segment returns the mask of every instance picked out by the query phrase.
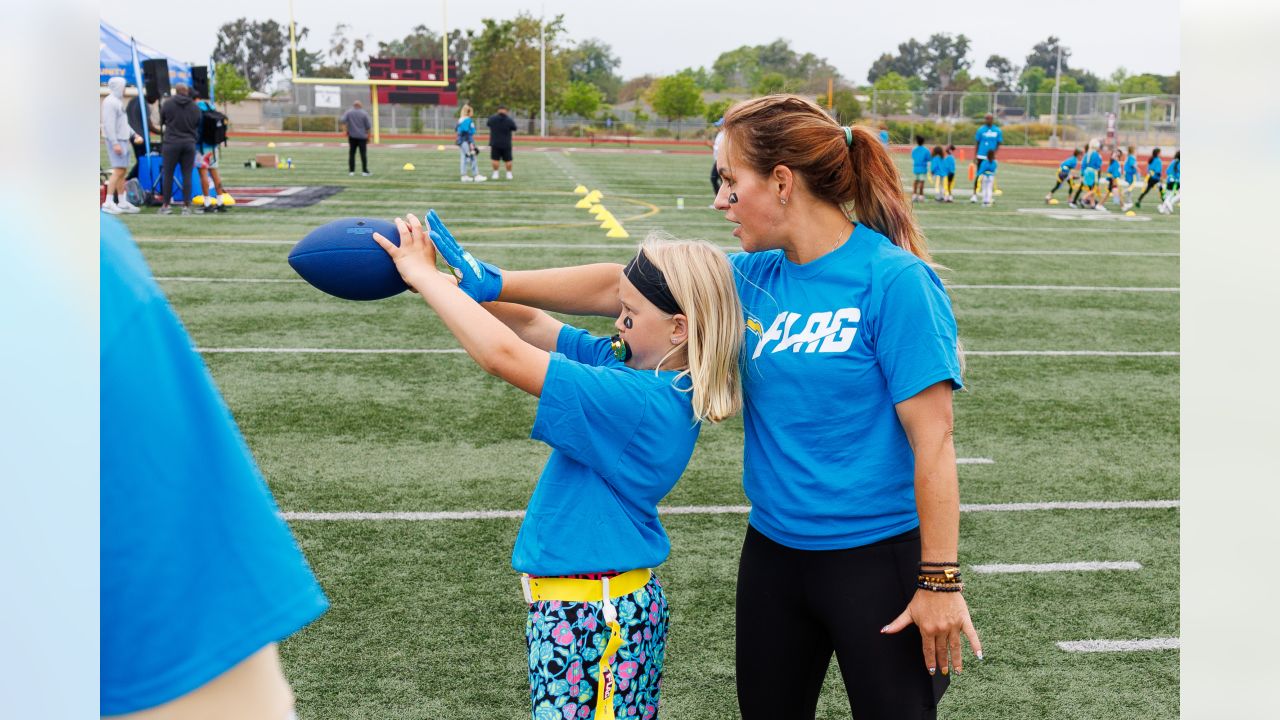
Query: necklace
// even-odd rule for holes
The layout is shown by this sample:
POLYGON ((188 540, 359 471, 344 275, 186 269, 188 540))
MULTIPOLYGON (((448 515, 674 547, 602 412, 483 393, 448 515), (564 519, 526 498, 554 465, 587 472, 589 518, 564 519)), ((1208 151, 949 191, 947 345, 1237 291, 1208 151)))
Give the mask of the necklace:
POLYGON ((842 231, 837 237, 831 249, 832 252, 839 248, 852 234, 854 227, 851 222, 849 231, 842 231))

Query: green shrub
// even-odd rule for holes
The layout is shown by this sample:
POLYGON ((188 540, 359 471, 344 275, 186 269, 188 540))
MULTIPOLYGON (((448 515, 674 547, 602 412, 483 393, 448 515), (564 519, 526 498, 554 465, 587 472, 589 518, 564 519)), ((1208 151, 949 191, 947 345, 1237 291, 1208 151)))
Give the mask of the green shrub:
POLYGON ((336 132, 340 126, 335 116, 303 116, 293 115, 284 117, 282 129, 286 131, 313 132, 336 132))

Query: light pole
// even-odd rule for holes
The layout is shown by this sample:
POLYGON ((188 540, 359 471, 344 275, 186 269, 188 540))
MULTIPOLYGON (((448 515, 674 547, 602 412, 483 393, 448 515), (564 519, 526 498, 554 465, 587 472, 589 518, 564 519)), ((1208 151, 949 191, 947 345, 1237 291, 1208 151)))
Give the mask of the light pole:
POLYGON ((1061 74, 1061 63, 1062 51, 1061 42, 1058 43, 1057 53, 1055 83, 1051 101, 1051 108, 1052 124, 1053 128, 1050 143, 1051 147, 1057 147, 1059 141, 1057 133, 1058 121, 1058 108, 1061 74))
POLYGON ((546 61, 545 20, 545 7, 540 18, 540 91, 540 135, 546 137, 546 110, 545 83, 546 61))

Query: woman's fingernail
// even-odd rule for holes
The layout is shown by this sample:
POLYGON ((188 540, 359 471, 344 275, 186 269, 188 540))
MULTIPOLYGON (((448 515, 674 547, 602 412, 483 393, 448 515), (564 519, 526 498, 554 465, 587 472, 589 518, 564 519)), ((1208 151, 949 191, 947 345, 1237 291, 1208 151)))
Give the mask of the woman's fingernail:
POLYGON ((932 667, 931 666, 928 670, 931 676, 935 675, 936 671, 936 669, 932 667))
POLYGON ((977 659, 980 661, 984 660, 984 658, 983 654, 979 652, 979 653, 976 654, 977 659))
POLYGON ((941 670, 941 671, 944 676, 947 676, 949 671, 948 667, 944 666, 941 670))
POLYGON ((882 633, 888 632, 887 631, 889 627, 888 625, 884 626, 880 629, 881 634, 882 633))

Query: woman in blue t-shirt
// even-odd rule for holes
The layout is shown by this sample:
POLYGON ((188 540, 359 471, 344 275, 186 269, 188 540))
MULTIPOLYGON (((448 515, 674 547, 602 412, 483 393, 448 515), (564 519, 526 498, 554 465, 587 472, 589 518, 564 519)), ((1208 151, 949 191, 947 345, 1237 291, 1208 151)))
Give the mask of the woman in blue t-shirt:
MULTIPOLYGON (((752 507, 738 575, 736 676, 740 711, 745 718, 812 717, 832 653, 837 656, 855 718, 932 718, 952 668, 961 669, 961 634, 981 659, 981 645, 964 600, 958 569, 959 495, 952 432, 952 392, 962 384, 954 314, 888 152, 868 129, 838 126, 816 103, 793 95, 772 95, 739 103, 726 114, 718 169, 724 181, 714 203, 736 227, 733 232, 745 252, 731 255, 746 322, 743 374, 745 447, 743 484, 752 507)), ((500 299, 563 312, 604 315, 616 313, 617 264, 506 273, 500 299)))
POLYGON ((430 304, 463 347, 486 371, 539 398, 532 436, 553 448, 531 498, 511 556, 529 606, 526 632, 533 717, 656 717, 669 618, 666 596, 651 569, 665 561, 671 546, 657 513, 658 502, 671 490, 689 462, 702 421, 718 422, 738 413, 741 403, 738 362, 744 325, 730 264, 722 251, 706 242, 647 239, 620 276, 614 275, 613 301, 619 309, 614 338, 594 337, 529 307, 492 302, 501 291, 502 274, 464 252, 432 211, 428 216, 431 243, 416 217, 398 221, 400 246, 375 233, 374 238, 392 256, 404 280, 430 304), (436 271, 433 242, 458 277, 436 271))
POLYGON ((460 180, 464 182, 483 182, 487 179, 479 172, 477 161, 478 151, 474 142, 476 131, 473 108, 468 104, 461 107, 460 118, 455 128, 456 134, 455 144, 459 146, 460 152, 460 180))

